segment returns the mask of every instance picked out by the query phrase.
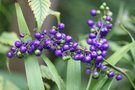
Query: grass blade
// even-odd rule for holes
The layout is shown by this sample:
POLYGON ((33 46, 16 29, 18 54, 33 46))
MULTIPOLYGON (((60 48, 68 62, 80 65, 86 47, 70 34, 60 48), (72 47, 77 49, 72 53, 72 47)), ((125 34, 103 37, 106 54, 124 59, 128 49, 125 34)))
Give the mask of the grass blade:
MULTIPOLYGON (((25 61, 24 64, 25 62, 25 67, 27 79, 28 84, 29 88, 29 90, 44 90, 44 87, 43 82, 41 76, 41 74, 37 58, 34 56, 30 56, 26 57, 24 61, 25 61)), ((18 21, 19 31, 26 34, 27 36, 24 37, 23 42, 28 42, 26 41, 33 39, 30 37, 30 33, 24 18, 22 12, 22 11, 18 3, 15 4, 16 8, 17 18, 18 21)))
POLYGON ((130 43, 124 46, 118 50, 112 55, 106 60, 113 65, 114 65, 127 53, 131 48, 132 46, 133 48, 134 43, 130 43))
POLYGON ((29 90, 44 90, 43 80, 42 82, 41 74, 38 62, 36 56, 32 55, 34 56, 29 56, 25 58, 25 65, 27 80, 29 88, 29 90))
POLYGON ((80 90, 81 80, 81 66, 80 61, 76 61, 71 59, 71 60, 68 61, 67 72, 67 85, 66 90, 80 90))
POLYGON ((59 89, 60 90, 65 90, 65 85, 63 81, 59 75, 55 67, 51 61, 43 54, 42 56, 41 56, 44 61, 47 65, 51 74, 52 74, 52 77, 55 82, 57 85, 59 89))

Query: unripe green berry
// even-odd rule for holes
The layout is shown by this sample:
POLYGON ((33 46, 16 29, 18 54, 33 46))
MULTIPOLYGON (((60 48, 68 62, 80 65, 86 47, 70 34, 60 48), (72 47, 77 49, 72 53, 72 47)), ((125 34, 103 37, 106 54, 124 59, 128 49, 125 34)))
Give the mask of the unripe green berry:
POLYGON ((111 8, 107 7, 104 9, 108 10, 111 8))
POLYGON ((17 56, 22 57, 23 57, 23 55, 19 50, 17 53, 17 56))
POLYGON ((101 13, 100 10, 97 10, 97 14, 100 14, 101 13))
POLYGON ((65 43, 65 40, 61 40, 60 43, 63 44, 65 43))
POLYGON ((105 8, 102 4, 100 7, 101 10, 104 10, 105 8))
POLYGON ((97 31, 96 30, 92 28, 90 31, 93 32, 97 31))
POLYGON ((108 11, 107 14, 108 16, 112 16, 114 14, 110 11, 108 11))
POLYGON ((106 2, 102 2, 104 3, 101 5, 106 6, 106 2))
POLYGON ((40 50, 36 49, 38 50, 35 50, 35 53, 36 55, 40 53, 40 50))
POLYGON ((100 50, 96 53, 99 55, 102 53, 100 50))

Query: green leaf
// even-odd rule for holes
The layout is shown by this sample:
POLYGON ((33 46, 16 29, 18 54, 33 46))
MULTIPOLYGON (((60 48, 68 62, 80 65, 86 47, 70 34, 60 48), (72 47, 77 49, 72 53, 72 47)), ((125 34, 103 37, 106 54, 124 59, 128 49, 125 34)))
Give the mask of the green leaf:
POLYGON ((12 32, 3 32, 0 37, 0 43, 10 45, 14 45, 14 42, 17 40, 19 40, 18 35, 17 37, 16 33, 12 32))
MULTIPOLYGON (((41 65, 40 68, 42 77, 53 81, 56 82, 55 80, 56 80, 53 75, 53 72, 52 74, 50 70, 47 66, 41 65)), ((64 86, 64 83, 61 77, 59 75, 59 80, 61 84, 62 82, 64 86)))
POLYGON ((110 90, 110 88, 113 82, 114 78, 110 78, 112 79, 106 79, 106 81, 103 86, 102 86, 100 90, 110 90))
POLYGON ((80 90, 81 86, 81 65, 80 61, 76 61, 71 59, 69 61, 68 59, 67 72, 67 83, 66 87, 67 85, 66 90, 80 90))
POLYGON ((17 20, 18 22, 19 32, 24 33, 26 35, 22 40, 22 41, 27 42, 27 41, 32 39, 30 35, 30 32, 26 23, 21 9, 18 3, 15 4, 16 8, 17 20))
MULTIPOLYGON (((44 87, 43 82, 41 76, 41 74, 37 58, 35 57, 37 56, 34 56, 30 55, 32 56, 27 56, 25 59, 24 57, 25 61, 24 59, 26 73, 28 85, 29 86, 29 90, 44 90, 44 87)), ((30 37, 30 33, 24 18, 22 12, 22 11, 18 3, 15 4, 16 8, 17 18, 19 27, 19 31, 28 35, 22 40, 26 42, 28 42, 26 41, 33 39, 30 37)))
POLYGON ((101 75, 99 80, 94 81, 96 82, 91 83, 90 87, 92 88, 90 89, 88 90, 99 90, 104 86, 102 85, 106 82, 107 78, 105 75, 101 75), (94 83, 94 84, 93 85, 93 83, 94 83))
POLYGON ((38 28, 39 29, 40 29, 42 25, 44 20, 49 14, 49 12, 51 4, 50 0, 28 0, 29 5, 32 10, 34 14, 34 16, 37 22, 38 28))
POLYGON ((25 77, 19 74, 15 73, 10 73, 2 71, 0 71, 0 90, 28 90, 28 88, 25 77))
POLYGON ((44 90, 44 87, 43 82, 41 76, 41 74, 39 66, 38 61, 36 57, 37 56, 32 55, 25 58, 25 65, 27 80, 28 80, 27 83, 28 81, 29 90, 44 90))
POLYGON ((60 77, 55 67, 51 61, 50 61, 43 53, 42 58, 47 65, 48 68, 51 74, 53 79, 57 85, 59 89, 60 90, 65 90, 65 85, 63 81, 60 77))
POLYGON ((131 48, 132 46, 133 48, 134 43, 130 43, 126 45, 119 49, 106 60, 113 65, 114 65, 127 53, 131 48))
POLYGON ((0 52, 1 54, 5 54, 10 48, 9 46, 6 46, 2 44, 0 44, 0 52))

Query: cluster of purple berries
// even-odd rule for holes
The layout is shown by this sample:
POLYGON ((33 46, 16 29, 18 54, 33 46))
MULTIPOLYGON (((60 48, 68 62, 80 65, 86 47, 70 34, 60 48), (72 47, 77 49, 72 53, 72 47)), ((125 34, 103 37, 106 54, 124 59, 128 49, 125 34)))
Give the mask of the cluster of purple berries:
MULTIPOLYGON (((72 37, 63 33, 59 32, 62 31, 65 27, 66 26, 62 23, 59 23, 55 28, 55 26, 50 29, 48 33, 47 30, 43 30, 42 32, 36 32, 34 35, 35 39, 34 40, 25 42, 17 41, 14 43, 14 47, 13 45, 8 53, 7 51, 7 56, 8 58, 12 58, 13 56, 17 56, 18 58, 22 58, 27 54, 36 54, 34 55, 39 56, 41 55, 43 50, 46 49, 54 52, 56 56, 60 56, 61 57, 65 60, 70 60, 68 59, 72 58, 75 60, 79 60, 89 65, 89 68, 85 69, 86 73, 92 73, 93 77, 93 78, 97 79, 99 77, 99 73, 100 71, 104 71, 108 74, 107 75, 109 78, 114 76, 115 75, 113 71, 108 69, 108 67, 107 66, 102 64, 104 58, 107 54, 107 50, 109 47, 109 45, 107 39, 105 39, 105 37, 112 27, 111 20, 112 22, 112 19, 110 13, 111 13, 109 9, 106 5, 104 2, 102 6, 101 4, 101 9, 104 13, 104 16, 100 18, 102 19, 96 23, 92 20, 91 19, 87 22, 91 29, 91 33, 90 31, 87 41, 87 43, 90 45, 89 50, 88 50, 78 45, 78 43, 72 41, 72 37)), ((98 10, 92 9, 90 12, 91 16, 96 16, 101 13, 100 10, 98 10)), ((117 80, 121 80, 123 75, 119 74, 116 77, 117 80)), ((22 38, 25 36, 22 32, 20 35, 21 39, 22 38)))
MULTIPOLYGON (((83 60, 88 62, 91 66, 89 66, 94 68, 88 68, 86 69, 86 73, 91 73, 93 74, 93 78, 98 78, 99 76, 99 72, 102 71, 108 74, 106 75, 110 78, 116 75, 115 74, 115 73, 105 65, 102 64, 103 61, 105 56, 107 55, 107 51, 109 47, 108 40, 105 38, 108 33, 112 28, 112 26, 113 26, 111 22, 112 20, 112 13, 109 8, 106 4, 107 3, 103 3, 100 7, 100 10, 92 9, 90 12, 90 14, 92 17, 99 16, 97 15, 102 16, 99 14, 102 14, 103 15, 98 22, 94 22, 94 21, 90 19, 87 21, 87 25, 88 24, 90 28, 90 32, 88 36, 87 43, 88 44, 90 45, 89 49, 89 53, 87 53, 83 60)), ((122 79, 122 75, 121 74, 117 74, 116 76, 116 80, 120 80, 122 79)))

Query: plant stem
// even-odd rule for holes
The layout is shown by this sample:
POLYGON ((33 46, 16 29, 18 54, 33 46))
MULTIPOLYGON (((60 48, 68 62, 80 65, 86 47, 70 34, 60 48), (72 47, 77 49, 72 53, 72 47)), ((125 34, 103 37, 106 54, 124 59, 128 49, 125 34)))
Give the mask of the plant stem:
POLYGON ((89 79, 86 90, 91 90, 89 89, 90 87, 90 86, 92 78, 92 74, 90 73, 89 79))
POLYGON ((111 65, 108 61, 104 59, 105 62, 109 65, 115 70, 121 73, 127 78, 134 89, 135 89, 135 85, 133 81, 131 79, 126 73, 127 72, 124 72, 115 66, 111 65))

